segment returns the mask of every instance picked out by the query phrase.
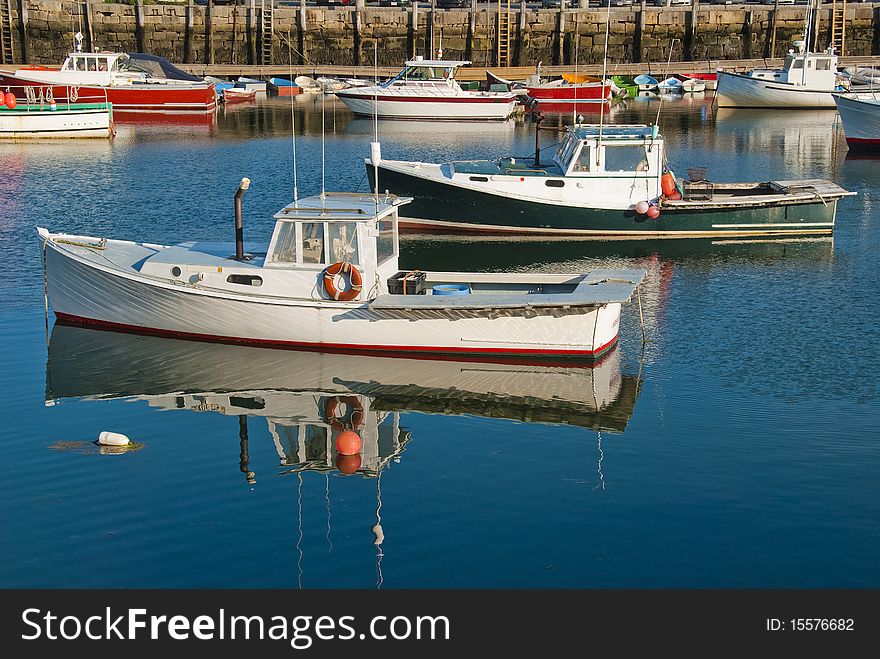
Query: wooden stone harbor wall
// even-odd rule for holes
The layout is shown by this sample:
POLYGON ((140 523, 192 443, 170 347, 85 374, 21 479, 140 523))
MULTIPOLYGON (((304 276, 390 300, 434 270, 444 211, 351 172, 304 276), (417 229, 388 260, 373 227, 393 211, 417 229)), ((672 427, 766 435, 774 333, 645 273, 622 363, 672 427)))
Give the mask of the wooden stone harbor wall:
MULTIPOLYGON (((372 65, 376 39, 380 67, 397 66, 414 54, 429 55, 442 45, 444 59, 469 59, 477 66, 497 66, 497 4, 489 3, 490 10, 433 10, 426 8, 320 8, 288 5, 260 10, 273 0, 235 5, 155 4, 118 4, 48 0, 0 0, 9 5, 15 63, 59 64, 73 48, 73 36, 79 29, 85 37, 83 48, 154 53, 179 63, 262 65, 372 65)), ((672 38, 676 39, 672 60, 693 61, 759 58, 784 54, 792 40, 802 38, 807 6, 781 6, 775 15, 772 5, 719 6, 706 4, 683 8, 643 7, 612 8, 608 45, 608 63, 666 62, 672 38)), ((512 4, 509 63, 514 66, 602 63, 604 50, 606 10, 568 9, 524 9, 524 5, 512 4)), ((845 55, 880 55, 880 5, 849 3, 847 13, 845 55)), ((816 46, 823 50, 830 40, 831 4, 820 9, 816 46)))

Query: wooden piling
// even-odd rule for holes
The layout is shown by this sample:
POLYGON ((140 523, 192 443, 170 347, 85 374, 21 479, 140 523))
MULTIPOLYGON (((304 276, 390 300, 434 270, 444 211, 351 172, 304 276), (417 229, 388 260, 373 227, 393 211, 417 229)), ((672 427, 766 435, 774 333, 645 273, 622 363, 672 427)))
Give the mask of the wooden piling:
POLYGON ((145 52, 144 41, 144 13, 142 0, 137 0, 135 5, 136 23, 136 43, 138 52, 145 52))
POLYGON ((205 63, 210 65, 214 63, 214 51, 213 28, 213 0, 207 0, 205 19, 205 63))
POLYGON ((188 64, 192 62, 192 50, 193 46, 192 42, 193 14, 194 9, 193 0, 188 0, 186 8, 185 19, 185 25, 183 51, 183 62, 188 64))
POLYGON ((89 52, 96 52, 96 47, 94 40, 93 23, 91 11, 91 5, 89 0, 86 0, 83 4, 84 27, 86 32, 85 36, 86 36, 89 52))
POLYGON ((753 11, 749 10, 745 12, 742 34, 742 53, 743 59, 749 59, 753 56, 751 54, 752 48, 752 31, 753 11))
POLYGON ((303 65, 307 63, 306 47, 306 40, 307 20, 305 0, 300 0, 300 5, 298 13, 298 48, 300 52, 299 59, 299 63, 303 65))
POLYGON ((640 63, 645 60, 645 56, 643 44, 643 35, 645 30, 646 20, 646 0, 641 0, 634 33, 633 56, 633 63, 640 63))
POLYGON ((18 8, 19 10, 19 25, 22 61, 25 65, 30 63, 30 46, 29 39, 28 16, 27 0, 19 0, 18 8))
POLYGON ((557 27, 557 48, 556 50, 554 64, 560 65, 564 64, 564 45, 565 23, 565 0, 562 0, 558 14, 557 27))

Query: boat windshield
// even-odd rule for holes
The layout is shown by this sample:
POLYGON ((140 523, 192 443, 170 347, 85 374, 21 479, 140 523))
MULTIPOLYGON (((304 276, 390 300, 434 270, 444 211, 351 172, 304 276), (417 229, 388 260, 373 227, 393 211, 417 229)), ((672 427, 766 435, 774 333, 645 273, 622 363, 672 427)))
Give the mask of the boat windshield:
POLYGON ((566 169, 580 141, 573 133, 568 133, 565 139, 560 145, 557 150, 555 158, 561 168, 566 169))
POLYGON ((416 66, 410 66, 405 69, 401 77, 405 80, 444 80, 450 78, 455 68, 449 67, 438 67, 416 66))

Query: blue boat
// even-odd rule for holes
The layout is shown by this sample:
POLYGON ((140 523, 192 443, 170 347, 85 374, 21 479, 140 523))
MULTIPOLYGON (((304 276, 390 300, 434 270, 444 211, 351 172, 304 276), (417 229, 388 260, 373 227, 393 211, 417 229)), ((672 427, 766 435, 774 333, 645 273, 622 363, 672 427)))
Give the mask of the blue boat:
POLYGON ((647 74, 642 74, 635 77, 634 81, 638 86, 640 92, 645 91, 656 91, 658 84, 658 80, 655 78, 647 74))

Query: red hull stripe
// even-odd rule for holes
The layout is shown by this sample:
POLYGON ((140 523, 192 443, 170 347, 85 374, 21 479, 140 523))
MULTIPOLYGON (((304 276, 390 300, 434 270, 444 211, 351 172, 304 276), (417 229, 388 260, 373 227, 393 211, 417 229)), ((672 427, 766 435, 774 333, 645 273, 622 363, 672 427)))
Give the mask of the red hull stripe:
POLYGON ((853 138, 847 137, 846 140, 848 144, 859 145, 876 145, 880 146, 880 138, 853 138))
POLYGON ((377 98, 378 101, 399 102, 424 102, 453 104, 464 103, 505 103, 515 102, 517 98, 467 97, 421 97, 375 96, 363 94, 345 94, 341 92, 336 92, 336 96, 350 99, 372 101, 377 98))
POLYGON ((117 331, 189 340, 286 349, 328 352, 389 354, 412 353, 460 355, 494 355, 527 358, 531 356, 537 357, 594 359, 613 347, 617 341, 616 337, 595 351, 581 350, 561 350, 502 348, 485 349, 464 347, 398 346, 305 342, 233 337, 150 328, 86 318, 55 311, 57 318, 65 323, 103 328, 117 331))

